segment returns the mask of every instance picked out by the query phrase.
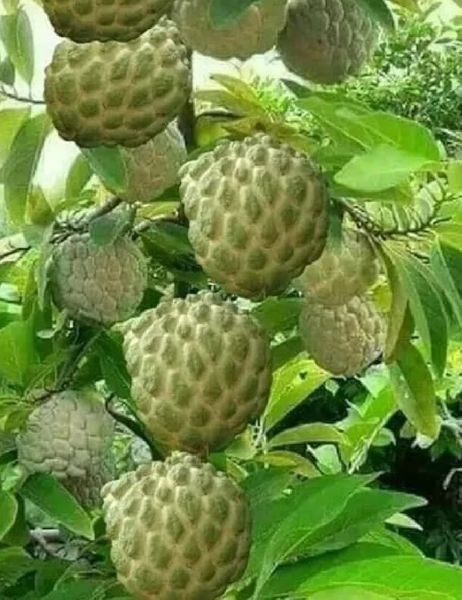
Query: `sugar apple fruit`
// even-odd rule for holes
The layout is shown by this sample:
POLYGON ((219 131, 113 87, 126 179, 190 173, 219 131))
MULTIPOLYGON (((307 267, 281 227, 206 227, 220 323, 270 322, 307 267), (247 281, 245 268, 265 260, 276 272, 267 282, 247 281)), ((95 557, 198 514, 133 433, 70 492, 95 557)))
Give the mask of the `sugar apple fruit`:
POLYGON ((365 63, 369 60, 375 49, 378 39, 378 28, 372 17, 358 0, 289 0, 287 23, 278 40, 278 49, 282 60, 289 70, 302 77, 317 83, 326 84, 333 84, 341 82, 349 76, 358 74, 365 63))
POLYGON ((43 0, 43 7, 58 35, 72 39, 76 42, 103 41, 127 41, 137 37, 157 23, 170 7, 171 0, 121 0, 111 0, 103 2, 99 0, 43 0))
POLYGON ((379 272, 379 265, 373 249, 366 236, 358 231, 346 230, 340 243, 328 245, 319 259, 307 267, 300 277, 293 284, 311 301, 327 305, 333 305, 344 304, 357 295, 363 294, 377 279, 379 272))
MULTIPOLYGON (((144 145, 130 149, 126 148, 121 149, 127 176, 127 188, 125 192, 118 194, 121 198, 130 203, 138 202, 145 203, 154 199, 168 189, 176 184, 179 178, 179 170, 187 157, 187 152, 185 142, 176 125, 172 122, 166 129, 144 145)), ((116 194, 117 190, 108 188, 116 194)))
POLYGON ((223 447, 245 428, 248 421, 260 415, 268 400, 271 383, 270 352, 269 341, 259 324, 248 314, 239 312, 235 305, 211 293, 205 292, 182 299, 164 300, 155 308, 124 324, 124 349, 128 370, 132 377, 132 395, 137 405, 140 417, 156 440, 170 448, 199 452, 223 447))
POLYGON ((200 53, 220 59, 229 59, 234 57, 242 59, 246 59, 255 54, 263 53, 271 49, 275 45, 278 33, 284 28, 286 13, 286 0, 266 0, 262 2, 254 3, 247 7, 237 19, 228 24, 219 27, 214 24, 210 15, 212 0, 176 0, 173 7, 172 16, 179 28, 181 34, 187 45, 200 53))
POLYGON ((182 453, 175 453, 164 461, 141 466, 134 472, 125 474, 118 480, 107 484, 103 489, 103 510, 111 545, 111 555, 119 580, 137 600, 211 600, 220 597, 228 585, 240 578, 246 567, 250 546, 250 513, 247 499, 237 484, 222 472, 217 472, 211 464, 203 464, 198 457, 182 453))
POLYGON ((65 391, 54 395, 48 400, 33 410, 28 419, 25 430, 17 436, 18 461, 30 473, 51 473, 85 506, 91 507, 99 504, 101 487, 112 478, 111 447, 113 432, 113 422, 105 410, 102 402, 91 394, 73 391, 65 391))
POLYGON ((228 291, 248 298, 257 299, 284 291, 291 279, 300 275, 306 265, 318 259, 325 246, 328 218, 328 205, 324 183, 322 177, 307 157, 263 134, 257 134, 241 141, 220 143, 215 149, 184 165, 180 170, 181 182, 180 190, 186 214, 190 222, 189 237, 199 262, 210 277, 228 291))
POLYGON ((299 328, 303 344, 314 360, 319 366, 335 375, 352 376, 358 374, 381 355, 385 339, 385 330, 383 317, 377 310, 374 304, 365 296, 355 296, 343 305, 328 306, 318 303, 306 302, 300 315, 299 328))
POLYGON ((81 146, 88 147, 101 145, 135 147, 142 145, 164 129, 177 115, 187 100, 191 89, 191 76, 187 51, 173 22, 163 19, 159 23, 136 39, 126 42, 94 42, 79 44, 66 40, 60 43, 55 50, 51 64, 46 68, 45 87, 45 97, 47 108, 55 126, 62 138, 73 141, 81 146))
POLYGON ((94 245, 88 233, 71 235, 61 244, 55 246, 50 272, 54 300, 58 307, 66 309, 73 318, 86 322, 108 325, 128 319, 132 316, 142 299, 147 283, 147 267, 145 257, 134 242, 129 237, 120 237, 112 245, 100 246, 94 245))

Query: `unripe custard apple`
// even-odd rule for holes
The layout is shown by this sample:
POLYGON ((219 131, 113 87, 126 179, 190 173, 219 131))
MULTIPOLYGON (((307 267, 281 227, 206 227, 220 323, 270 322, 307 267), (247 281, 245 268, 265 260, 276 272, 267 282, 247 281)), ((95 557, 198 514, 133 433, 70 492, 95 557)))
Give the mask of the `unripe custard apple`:
POLYGON ((102 41, 127 41, 137 37, 157 23, 170 7, 171 0, 121 0, 111 0, 103 2, 99 0, 43 0, 43 7, 58 35, 69 38, 79 43, 97 40, 102 41))
POLYGON ((88 147, 101 145, 135 147, 144 144, 160 132, 178 115, 189 96, 191 88, 191 74, 187 51, 173 22, 163 18, 158 24, 137 38, 128 42, 93 42, 81 44, 66 40, 60 43, 55 50, 51 64, 46 68, 45 87, 45 98, 48 111, 56 128, 63 139, 74 141, 81 146, 88 147))
POLYGON ((382 354, 385 338, 385 326, 383 317, 377 310, 374 304, 365 296, 355 296, 345 304, 329 306, 318 303, 306 302, 300 316, 299 325, 300 334, 305 348, 319 366, 335 375, 352 376, 359 374, 382 354))
POLYGON ((124 351, 129 372, 132 377, 132 396, 136 403, 140 417, 155 439, 169 448, 199 452, 222 448, 246 427, 247 423, 261 414, 268 401, 272 377, 269 341, 259 324, 250 315, 239 311, 231 301, 223 301, 218 295, 204 292, 182 299, 164 300, 156 308, 147 311, 122 326, 124 333, 124 351))
MULTIPOLYGON (((144 145, 134 148, 122 148, 122 156, 124 161, 127 177, 127 188, 125 192, 118 194, 122 199, 130 203, 146 203, 161 195, 164 191, 176 184, 179 179, 179 170, 182 164, 186 161, 187 153, 185 142, 175 123, 170 123, 166 129, 144 145)), ((111 190, 116 194, 116 190, 111 190)))
POLYGON ((304 155, 264 134, 258 134, 237 142, 226 141, 218 145, 215 149, 184 165, 180 170, 181 182, 180 191, 186 214, 190 222, 189 237, 198 261, 209 276, 229 292, 253 299, 259 299, 283 292, 291 280, 301 274, 306 265, 318 259, 322 253, 326 242, 328 219, 328 202, 323 178, 309 159, 304 155))
POLYGON ((86 322, 108 325, 131 318, 142 299, 147 283, 147 265, 145 257, 133 240, 124 236, 109 245, 99 246, 92 241, 88 233, 71 235, 62 243, 55 246, 50 273, 54 300, 58 307, 67 310, 72 318, 86 322))
POLYGON ((173 7, 172 17, 178 26, 182 37, 187 45, 197 52, 220 59, 240 58, 244 60, 255 54, 267 52, 275 45, 278 33, 284 28, 286 13, 286 0, 262 0, 249 5, 238 18, 222 26, 215 25, 211 16, 212 0, 176 0, 173 7))
POLYGON ((17 436, 18 461, 30 473, 48 473, 53 475, 85 506, 95 506, 99 503, 101 487, 112 477, 110 453, 113 433, 113 423, 111 418, 106 412, 103 404, 98 397, 75 391, 66 391, 55 394, 48 400, 33 410, 28 419, 25 430, 17 436))
POLYGON ((104 516, 111 545, 111 555, 120 582, 138 600, 212 600, 221 596, 229 584, 240 578, 246 568, 250 547, 250 512, 248 502, 243 492, 235 482, 210 464, 203 464, 198 457, 183 453, 175 453, 164 461, 141 466, 134 472, 125 474, 118 480, 107 484, 102 490, 104 516))
POLYGON ((278 40, 278 49, 282 60, 288 69, 301 77, 320 84, 333 84, 341 82, 350 76, 357 75, 365 64, 371 57, 376 47, 378 39, 378 27, 366 8, 358 0, 289 0, 287 23, 278 40))
POLYGON ((294 285, 311 301, 329 305, 344 304, 355 296, 365 293, 369 287, 373 285, 379 276, 379 264, 372 246, 367 238, 363 233, 352 230, 347 230, 343 232, 342 240, 337 243, 328 244, 320 258, 306 268, 300 277, 294 281, 294 285))

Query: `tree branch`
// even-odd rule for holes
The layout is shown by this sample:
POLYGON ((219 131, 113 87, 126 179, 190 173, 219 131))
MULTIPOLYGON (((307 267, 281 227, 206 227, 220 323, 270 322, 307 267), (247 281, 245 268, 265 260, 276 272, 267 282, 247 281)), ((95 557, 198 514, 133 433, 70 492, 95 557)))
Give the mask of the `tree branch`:
POLYGON ((7 91, 3 86, 0 86, 0 95, 4 96, 15 101, 28 104, 44 106, 46 104, 44 100, 31 98, 19 95, 12 92, 7 91))

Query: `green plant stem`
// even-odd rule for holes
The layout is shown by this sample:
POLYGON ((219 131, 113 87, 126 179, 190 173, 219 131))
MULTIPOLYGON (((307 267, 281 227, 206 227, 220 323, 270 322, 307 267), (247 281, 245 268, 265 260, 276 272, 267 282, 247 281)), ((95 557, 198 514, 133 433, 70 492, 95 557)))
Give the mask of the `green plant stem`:
POLYGON ((31 98, 19 95, 15 93, 7 91, 2 85, 0 88, 0 95, 4 96, 15 101, 28 104, 44 106, 46 104, 44 100, 31 98))

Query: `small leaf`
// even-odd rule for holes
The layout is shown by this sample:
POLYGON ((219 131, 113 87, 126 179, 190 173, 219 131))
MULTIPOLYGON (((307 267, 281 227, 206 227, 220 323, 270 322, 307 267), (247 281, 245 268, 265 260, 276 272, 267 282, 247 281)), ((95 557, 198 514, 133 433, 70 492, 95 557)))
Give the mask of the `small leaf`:
POLYGON ((68 200, 77 198, 91 178, 93 173, 86 158, 81 154, 79 154, 72 164, 67 177, 65 189, 65 198, 68 200))
POLYGON ((280 468, 267 468, 251 474, 241 482, 241 486, 245 491, 252 505, 255 506, 274 500, 282 496, 293 476, 288 469, 280 468))
POLYGON ((90 237, 93 243, 97 246, 105 246, 113 244, 128 228, 131 221, 131 216, 129 210, 120 210, 100 217, 91 221, 89 228, 90 237))
POLYGON ((18 509, 18 505, 14 496, 8 492, 4 492, 0 490, 0 513, 1 517, 0 522, 0 540, 4 537, 11 528, 14 525, 18 509))
POLYGON ((24 107, 26 108, 13 109, 11 108, 0 111, 0 164, 7 158, 13 141, 20 127, 28 118, 30 114, 30 107, 24 107))
POLYGON ((34 73, 34 49, 33 32, 28 15, 24 9, 20 8, 16 14, 16 30, 17 58, 16 67, 19 74, 23 77, 26 82, 30 85, 32 81, 34 73))
POLYGON ((128 373, 122 349, 121 337, 112 334, 104 333, 98 339, 95 346, 99 357, 101 370, 106 383, 111 392, 115 394, 119 397, 127 400, 131 400, 131 379, 128 373))
POLYGON ((9 324, 0 330, 0 355, 2 358, 0 361, 0 375, 12 384, 25 386, 27 382, 28 376, 31 368, 36 362, 36 352, 34 346, 33 324, 31 319, 27 321, 16 321, 9 324))
POLYGON ((462 160, 451 160, 448 165, 447 172, 449 191, 454 194, 460 194, 462 191, 462 160))
POLYGON ((296 328, 303 303, 303 299, 299 298, 269 298, 261 303, 252 311, 252 315, 256 318, 271 336, 279 332, 289 331, 296 328))
POLYGON ((13 86, 15 79, 15 70, 14 65, 9 57, 7 57, 0 62, 0 81, 9 86, 13 86))
POLYGON ((285 430, 271 439, 268 444, 270 448, 279 446, 297 444, 308 444, 320 442, 331 443, 343 443, 346 441, 343 433, 338 430, 335 426, 325 423, 310 423, 285 430))
POLYGON ((364 7, 379 24, 386 30, 392 33, 395 29, 395 23, 393 15, 385 0, 358 0, 364 7))
POLYGON ((82 148, 81 152, 87 160, 91 168, 107 188, 113 190, 115 194, 122 194, 127 188, 127 175, 125 163, 120 147, 106 147, 102 146, 93 148, 82 148))
POLYGON ((33 559, 21 548, 17 547, 13 547, 9 548, 0 548, 0 592, 2 589, 3 585, 12 585, 25 575, 28 573, 36 571, 40 566, 40 562, 33 559))

